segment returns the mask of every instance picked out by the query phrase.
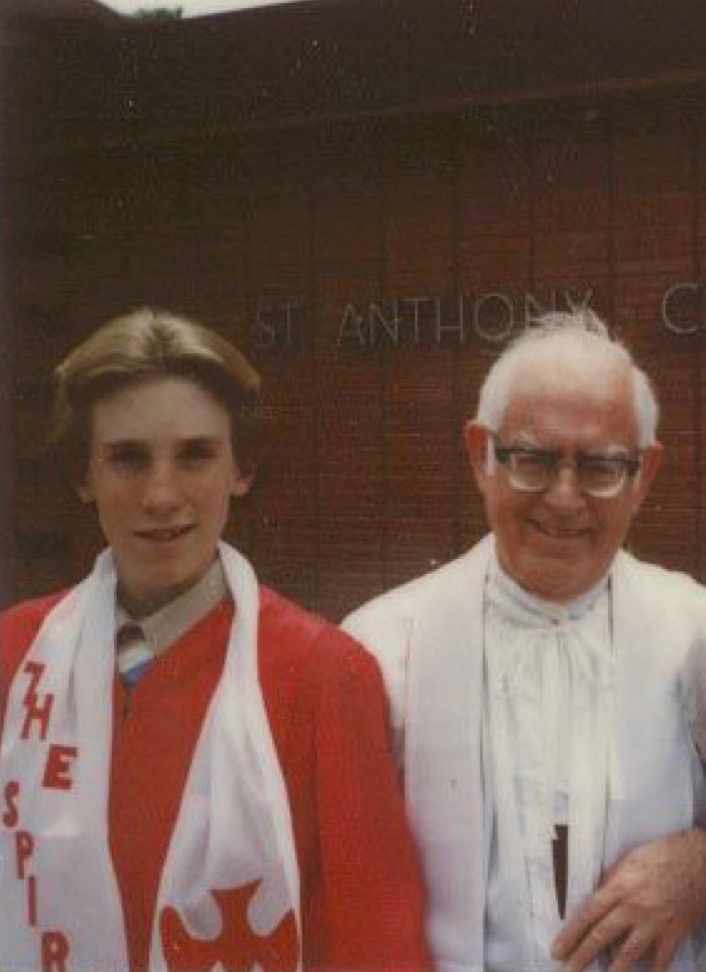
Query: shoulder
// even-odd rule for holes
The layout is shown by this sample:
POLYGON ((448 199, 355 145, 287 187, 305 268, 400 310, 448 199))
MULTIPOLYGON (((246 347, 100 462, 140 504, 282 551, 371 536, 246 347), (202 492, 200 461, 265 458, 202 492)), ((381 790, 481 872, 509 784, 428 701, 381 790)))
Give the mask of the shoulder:
POLYGON ((314 681, 330 678, 336 673, 340 678, 346 675, 376 680, 377 664, 354 638, 322 617, 310 612, 268 588, 260 587, 260 646, 262 662, 272 671, 283 670, 290 672, 296 668, 300 675, 305 674, 314 681))
POLYGON ((475 597, 482 588, 492 545, 492 539, 487 537, 466 554, 436 570, 376 598, 355 611, 344 620, 343 627, 373 653, 381 668, 389 703, 393 737, 393 749, 397 762, 401 761, 404 744, 405 711, 407 706, 409 673, 413 655, 420 651, 419 627, 447 632, 450 626, 458 626, 473 608, 475 597))
POLYGON ((39 598, 22 602, 0 614, 0 656, 2 677, 1 681, 3 686, 8 686, 14 676, 16 670, 25 654, 35 638, 46 616, 68 592, 64 590, 39 598))
POLYGON ((652 607, 658 611, 678 612, 685 621, 693 620, 697 624, 706 624, 706 588, 687 573, 665 568, 653 563, 642 561, 623 551, 616 562, 616 568, 629 584, 636 586, 652 607))
POLYGON ((261 606, 258 639, 258 667, 263 696, 280 757, 286 770, 293 758, 299 769, 294 774, 307 773, 297 761, 300 753, 308 753, 315 762, 312 747, 316 748, 315 738, 322 731, 329 740, 347 734, 343 727, 370 725, 385 717, 386 705, 382 676, 376 660, 348 635, 324 619, 307 611, 270 590, 260 587, 261 606))
POLYGON ((401 635, 421 617, 426 617, 431 613, 445 614, 466 599, 468 592, 483 581, 493 538, 487 537, 469 551, 458 558, 431 572, 421 576, 375 598, 353 612, 344 619, 343 627, 365 643, 378 641, 380 635, 384 641, 395 635, 401 635))
POLYGON ((63 590, 38 598, 22 602, 0 613, 0 631, 2 635, 2 643, 4 651, 5 644, 12 644, 18 641, 33 640, 46 616, 69 591, 63 590))
POLYGON ((423 611, 440 597, 455 597, 460 587, 464 588, 475 579, 481 580, 484 576, 491 545, 491 538, 487 537, 465 554, 430 572, 420 576, 369 601, 346 618, 346 626, 357 619, 376 618, 393 615, 413 617, 423 611))

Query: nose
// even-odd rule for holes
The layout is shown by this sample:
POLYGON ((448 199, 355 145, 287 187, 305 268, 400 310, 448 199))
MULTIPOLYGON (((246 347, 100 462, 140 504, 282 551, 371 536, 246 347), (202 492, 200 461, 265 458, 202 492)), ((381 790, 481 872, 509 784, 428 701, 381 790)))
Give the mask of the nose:
POLYGON ((181 500, 178 472, 168 460, 154 462, 145 481, 142 499, 144 509, 149 512, 163 516, 172 512, 179 507, 181 500))
POLYGON ((581 509, 585 504, 585 497, 581 489, 575 467, 569 463, 562 463, 558 468, 555 476, 550 485, 544 494, 545 501, 559 512, 574 512, 581 509))

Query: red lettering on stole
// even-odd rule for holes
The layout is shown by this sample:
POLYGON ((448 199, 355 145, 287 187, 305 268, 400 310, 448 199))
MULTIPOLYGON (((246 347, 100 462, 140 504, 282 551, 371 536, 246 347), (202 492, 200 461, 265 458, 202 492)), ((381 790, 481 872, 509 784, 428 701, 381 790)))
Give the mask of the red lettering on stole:
MULTIPOLYGON (((26 873, 27 869, 27 863, 33 855, 35 846, 34 836, 27 830, 18 830, 15 834, 17 880, 26 882, 27 916, 27 923, 30 928, 36 928, 38 923, 38 884, 36 875, 26 873)), ((64 934, 57 930, 42 934, 42 955, 43 969, 52 969, 56 966, 59 972, 65 972, 65 960, 69 953, 69 947, 68 940, 64 934)))
POLYGON ((24 697, 23 701, 26 707, 32 698, 38 694, 36 690, 39 683, 46 668, 46 664, 33 661, 27 661, 23 667, 23 672, 29 675, 30 679, 30 683, 24 697))
MULTIPOLYGON (((23 667, 23 672, 29 676, 29 685, 22 700, 26 711, 21 733, 22 740, 28 739, 34 723, 38 724, 40 741, 46 740, 54 699, 53 693, 45 693, 40 697, 37 689, 46 668, 45 664, 29 661, 23 667)), ((15 834, 16 863, 18 880, 26 882, 27 902, 27 922, 29 927, 36 928, 38 923, 38 881, 36 875, 28 874, 28 863, 34 853, 35 843, 33 834, 26 830, 17 830, 15 834)), ((68 790, 74 785, 71 774, 72 760, 78 756, 77 747, 52 744, 48 748, 42 786, 49 788, 68 790)), ((70 952, 69 940, 61 930, 55 929, 41 932, 41 956, 42 972, 68 972, 67 962, 70 952)), ((7 828, 15 829, 20 821, 19 806, 20 785, 18 781, 13 780, 6 783, 3 792, 5 810, 2 815, 2 822, 7 828)))
POLYGON ((37 923, 37 887, 36 876, 30 875, 27 880, 27 895, 28 923, 30 927, 36 927, 37 923))
MULTIPOLYGON (((27 880, 27 905, 28 923, 32 928, 37 926, 37 883, 35 875, 25 875, 25 865, 34 853, 34 838, 30 832, 23 830, 18 830, 15 835, 16 864, 18 880, 27 880)), ((10 829, 15 828, 19 821, 19 809, 17 799, 20 792, 20 784, 16 781, 9 781, 6 785, 4 790, 5 802, 7 809, 2 817, 3 824, 10 829)))
POLYGON ((46 788, 51 788, 67 790, 72 788, 73 780, 70 774, 72 760, 78 756, 78 749, 73 746, 51 744, 48 751, 42 785, 46 788))
POLYGON ((32 834, 28 831, 20 830, 15 835, 16 850, 17 876, 19 880, 25 880, 25 864, 33 854, 34 848, 34 839, 32 834))
POLYGON ((42 972, 67 972, 66 960, 70 952, 68 939, 60 930, 50 930, 42 933, 41 947, 42 959, 42 972))
POLYGON ((6 827, 11 829, 16 827, 19 821, 19 810, 17 802, 20 791, 20 786, 18 781, 10 781, 5 785, 4 792, 4 796, 6 809, 2 817, 2 822, 6 827))
POLYGON ((32 724, 36 720, 39 724, 40 734, 39 738, 43 741, 46 737, 52 708, 54 700, 54 694, 46 693, 41 700, 37 688, 46 668, 45 664, 32 661, 27 661, 23 667, 23 672, 29 675, 30 683, 23 699, 26 713, 20 737, 25 740, 29 737, 32 724))
POLYGON ((26 741, 29 737, 33 721, 37 721, 39 725, 39 737, 41 741, 45 740, 48 729, 54 698, 54 694, 46 693, 41 700, 36 694, 31 696, 29 701, 26 704, 26 713, 21 733, 21 738, 26 741))

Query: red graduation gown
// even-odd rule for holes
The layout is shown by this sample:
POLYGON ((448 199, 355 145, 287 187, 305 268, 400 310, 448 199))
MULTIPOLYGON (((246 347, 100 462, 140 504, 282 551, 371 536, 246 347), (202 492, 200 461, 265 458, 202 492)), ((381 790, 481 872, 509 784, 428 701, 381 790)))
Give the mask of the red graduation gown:
MULTIPOLYGON (((423 935, 423 903, 417 859, 409 838, 402 801, 388 750, 387 709, 377 663, 344 633, 267 589, 261 587, 258 650, 259 672, 268 717, 289 797, 300 874, 304 969, 325 972, 420 972, 431 967, 423 935)), ((221 602, 163 654, 129 693, 116 677, 109 817, 110 845, 123 903, 131 968, 136 971, 147 968, 150 937, 160 876, 186 777, 205 712, 221 671, 233 609, 229 600, 221 602)), ((10 682, 46 615, 61 594, 19 605, 0 618, 0 703, 3 709, 10 682)))

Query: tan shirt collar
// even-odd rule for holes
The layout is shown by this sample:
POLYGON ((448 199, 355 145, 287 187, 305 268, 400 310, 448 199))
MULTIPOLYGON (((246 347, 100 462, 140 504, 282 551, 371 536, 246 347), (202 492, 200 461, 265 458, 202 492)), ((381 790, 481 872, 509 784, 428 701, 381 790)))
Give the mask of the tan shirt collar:
POLYGON ((161 654, 213 608, 229 592, 220 558, 218 556, 207 572, 197 583, 159 610, 137 621, 130 616, 120 604, 116 602, 116 632, 127 622, 136 622, 142 630, 149 647, 155 655, 161 654))

